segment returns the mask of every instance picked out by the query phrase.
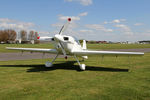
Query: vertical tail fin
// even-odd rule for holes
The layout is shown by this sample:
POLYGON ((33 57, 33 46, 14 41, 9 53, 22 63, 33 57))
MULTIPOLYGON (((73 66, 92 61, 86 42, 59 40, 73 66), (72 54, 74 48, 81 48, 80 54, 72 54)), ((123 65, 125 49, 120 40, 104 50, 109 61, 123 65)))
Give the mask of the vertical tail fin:
POLYGON ((87 49, 86 42, 87 41, 83 40, 83 47, 81 48, 86 49, 87 49))
MULTIPOLYGON (((83 40, 83 48, 82 46, 83 50, 85 50, 87 49, 86 43, 86 40, 83 40)), ((88 59, 88 56, 83 56, 82 55, 83 59, 88 59)))

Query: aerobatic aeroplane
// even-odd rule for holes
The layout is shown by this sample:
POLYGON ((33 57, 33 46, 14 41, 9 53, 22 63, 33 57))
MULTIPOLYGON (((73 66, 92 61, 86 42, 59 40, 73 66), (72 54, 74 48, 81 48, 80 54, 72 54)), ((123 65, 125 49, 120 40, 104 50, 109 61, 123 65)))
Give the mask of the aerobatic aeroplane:
MULTIPOLYGON (((81 45, 79 41, 75 38, 71 36, 65 35, 63 35, 63 33, 66 29, 71 21, 71 17, 70 19, 69 17, 67 23, 63 25, 58 35, 57 33, 53 38, 45 37, 46 40, 51 38, 52 42, 53 41, 55 49, 50 49, 34 48, 21 48, 7 47, 5 48, 12 50, 18 50, 25 51, 36 52, 49 53, 56 54, 56 55, 52 61, 52 62, 47 61, 45 64, 45 67, 52 67, 53 63, 56 59, 58 56, 59 55, 63 54, 65 59, 67 59, 68 56, 74 56, 74 57, 79 65, 79 66, 81 70, 85 70, 86 66, 85 64, 80 64, 80 63, 77 57, 79 56, 83 58, 84 59, 88 59, 88 55, 98 55, 103 56, 107 55, 116 56, 116 57, 121 55, 124 56, 141 56, 145 54, 141 52, 126 52, 110 51, 100 51, 92 50, 88 50, 86 46, 86 42, 87 41, 83 40, 83 45, 81 45)), ((40 37, 37 38, 40 39, 40 37)))

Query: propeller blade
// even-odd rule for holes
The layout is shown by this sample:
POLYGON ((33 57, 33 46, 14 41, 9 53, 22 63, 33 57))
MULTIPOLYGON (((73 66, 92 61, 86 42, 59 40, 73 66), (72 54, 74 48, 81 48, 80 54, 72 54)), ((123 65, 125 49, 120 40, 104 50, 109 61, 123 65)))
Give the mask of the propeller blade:
POLYGON ((60 47, 65 58, 66 60, 67 58, 66 51, 64 49, 63 44, 62 46, 61 42, 59 42, 59 47, 60 47))
POLYGON ((68 22, 64 25, 62 27, 59 33, 60 36, 66 29, 67 29, 69 24, 70 24, 71 20, 71 18, 68 18, 68 22))
POLYGON ((59 33, 59 35, 61 35, 63 28, 64 30, 64 25, 63 25, 59 33))

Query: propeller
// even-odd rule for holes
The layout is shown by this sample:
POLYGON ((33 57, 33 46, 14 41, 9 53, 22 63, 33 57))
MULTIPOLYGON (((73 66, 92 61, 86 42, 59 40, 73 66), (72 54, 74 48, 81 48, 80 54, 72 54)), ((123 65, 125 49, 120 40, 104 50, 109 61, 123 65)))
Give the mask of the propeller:
POLYGON ((62 43, 63 40, 64 42, 63 38, 62 33, 67 29, 69 24, 70 24, 71 20, 71 18, 68 18, 68 19, 67 23, 63 25, 58 35, 57 33, 54 37, 55 38, 49 37, 43 37, 37 36, 37 39, 40 40, 44 40, 51 39, 53 42, 56 38, 56 40, 58 43, 58 45, 62 52, 65 58, 66 59, 67 59, 67 55, 62 43))
POLYGON ((58 44, 61 49, 63 54, 66 60, 67 58, 66 52, 61 42, 62 38, 61 37, 62 33, 66 30, 71 21, 71 18, 68 18, 68 22, 64 25, 62 27, 59 33, 59 35, 55 35, 55 37, 59 42, 59 44, 58 44))

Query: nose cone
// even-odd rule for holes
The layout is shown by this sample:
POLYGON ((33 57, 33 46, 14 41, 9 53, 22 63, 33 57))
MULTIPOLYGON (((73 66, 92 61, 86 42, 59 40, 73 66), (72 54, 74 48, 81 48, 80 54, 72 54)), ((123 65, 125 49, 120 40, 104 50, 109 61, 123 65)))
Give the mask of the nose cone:
POLYGON ((56 34, 54 38, 58 41, 63 41, 63 37, 61 35, 57 34, 56 34))

